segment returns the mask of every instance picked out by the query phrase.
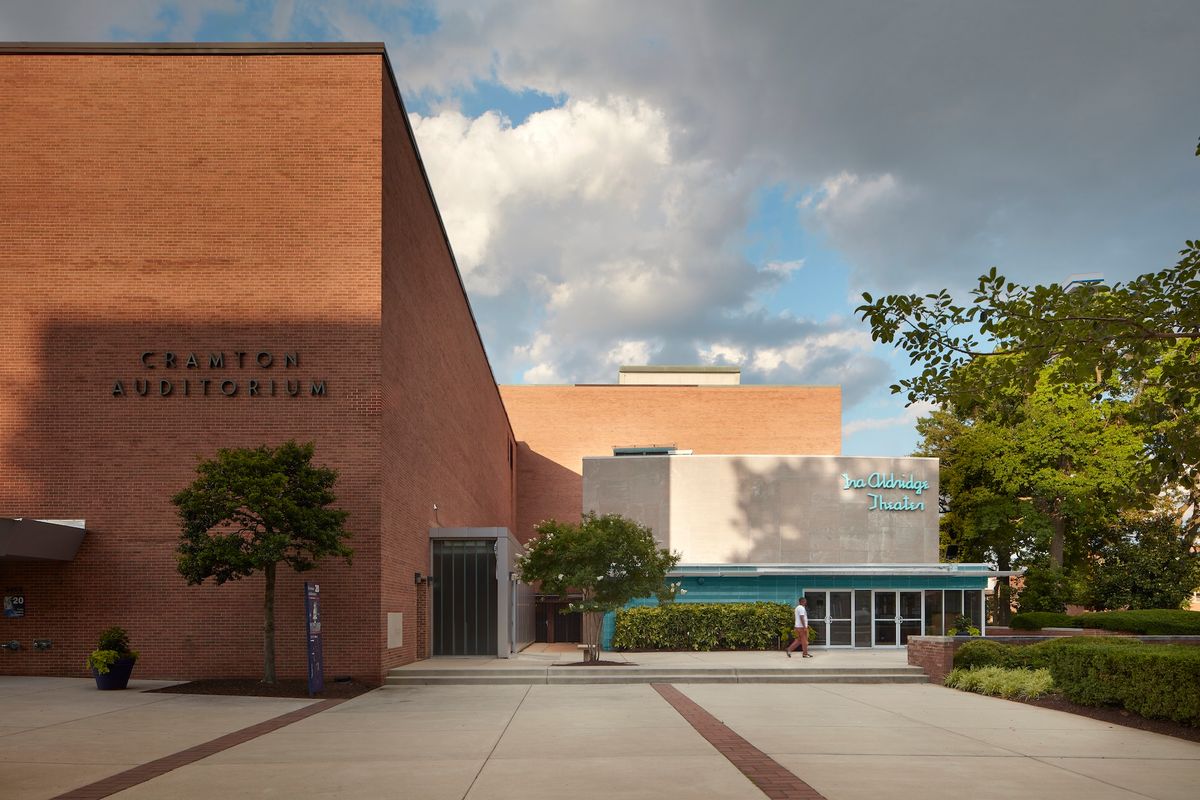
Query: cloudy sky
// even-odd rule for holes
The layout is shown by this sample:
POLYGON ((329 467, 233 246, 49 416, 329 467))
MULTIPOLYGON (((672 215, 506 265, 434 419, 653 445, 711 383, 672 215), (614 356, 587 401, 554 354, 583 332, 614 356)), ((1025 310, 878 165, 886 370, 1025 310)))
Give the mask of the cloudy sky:
POLYGON ((385 41, 497 376, 501 382, 609 382, 621 363, 741 364, 744 382, 843 386, 846 454, 905 454, 916 445, 912 422, 924 409, 907 407, 886 389, 909 365, 889 349, 876 345, 853 313, 861 292, 963 290, 992 265, 1021 282, 1054 282, 1079 272, 1101 272, 1111 282, 1170 265, 1183 240, 1200 236, 1200 160, 1193 157, 1200 126, 1200 2, 1143 0, 739 2, 720 0, 556 2, 461 0, 423 3, 238 0, 37 0, 0 3, 0 40, 385 41))

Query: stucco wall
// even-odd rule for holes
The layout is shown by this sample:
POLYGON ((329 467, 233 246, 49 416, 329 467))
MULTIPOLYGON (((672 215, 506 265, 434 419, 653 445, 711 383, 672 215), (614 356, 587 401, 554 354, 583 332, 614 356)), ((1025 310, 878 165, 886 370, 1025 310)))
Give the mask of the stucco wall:
POLYGON ((937 459, 908 458, 742 456, 628 456, 584 459, 584 510, 625 514, 652 527, 664 545, 682 553, 684 563, 882 564, 897 563, 929 563, 938 561, 937 459), (843 475, 869 483, 885 483, 891 475, 901 482, 911 476, 930 485, 921 489, 848 486, 843 475), (919 510, 871 509, 873 494, 890 504, 925 506, 919 510), (666 513, 656 506, 665 492, 669 497, 666 513))

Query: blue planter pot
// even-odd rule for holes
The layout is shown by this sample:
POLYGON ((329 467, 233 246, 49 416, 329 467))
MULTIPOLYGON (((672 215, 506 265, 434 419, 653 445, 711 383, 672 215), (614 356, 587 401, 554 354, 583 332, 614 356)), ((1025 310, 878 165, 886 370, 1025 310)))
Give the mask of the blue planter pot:
POLYGON ((108 672, 104 674, 98 674, 94 668, 92 672, 99 690, 122 690, 126 688, 136 659, 131 657, 120 658, 112 664, 108 672))

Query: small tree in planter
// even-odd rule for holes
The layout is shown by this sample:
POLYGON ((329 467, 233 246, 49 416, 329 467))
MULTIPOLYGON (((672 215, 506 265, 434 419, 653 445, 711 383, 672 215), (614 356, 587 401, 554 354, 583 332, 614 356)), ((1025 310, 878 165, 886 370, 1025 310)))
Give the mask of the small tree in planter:
POLYGON ((89 654, 87 661, 97 684, 97 688, 103 690, 121 690, 126 688, 134 665, 139 656, 138 652, 130 648, 127 631, 120 627, 114 626, 105 630, 100 634, 97 649, 89 654))
POLYGON ((199 584, 212 577, 218 585, 262 571, 265 578, 263 638, 264 667, 263 683, 276 682, 274 634, 274 595, 277 564, 282 563, 299 572, 311 570, 322 557, 335 556, 349 561, 353 551, 344 542, 350 535, 342 526, 349 512, 329 507, 337 499, 331 490, 337 479, 336 470, 311 465, 315 445, 289 441, 276 448, 266 447, 219 450, 215 459, 199 463, 197 480, 173 497, 183 523, 178 551, 178 570, 190 584, 199 584))
POLYGON ((588 512, 579 524, 546 521, 536 526, 537 536, 526 544, 526 552, 518 561, 521 578, 526 583, 540 582, 544 592, 563 595, 572 589, 582 591, 582 601, 571 604, 569 611, 583 611, 582 628, 586 662, 598 661, 602 618, 604 613, 620 608, 633 599, 652 596, 665 600, 672 596, 665 583, 667 573, 678 563, 680 556, 658 546, 649 528, 619 515, 598 516, 588 512))

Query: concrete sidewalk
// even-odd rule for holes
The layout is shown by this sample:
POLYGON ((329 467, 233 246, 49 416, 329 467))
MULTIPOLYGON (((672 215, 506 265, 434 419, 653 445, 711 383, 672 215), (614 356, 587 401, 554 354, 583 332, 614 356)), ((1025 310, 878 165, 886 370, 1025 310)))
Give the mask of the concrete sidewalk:
MULTIPOLYGON (((813 659, 800 659, 798 651, 790 660, 782 651, 638 652, 601 652, 602 660, 631 663, 653 668, 682 667, 802 669, 812 667, 848 669, 866 669, 874 667, 907 667, 907 650, 902 648, 858 649, 823 649, 812 648, 813 659)), ((430 658, 397 668, 397 672, 427 669, 462 669, 519 670, 532 667, 542 667, 583 661, 574 644, 552 650, 542 646, 532 646, 508 659, 474 656, 430 658)))
POLYGON ((665 683, 923 683, 928 681, 922 668, 906 665, 906 650, 813 650, 813 658, 803 659, 798 652, 789 658, 781 651, 603 653, 601 659, 621 665, 585 666, 575 646, 539 645, 507 659, 484 657, 437 657, 390 670, 386 680, 387 685, 592 684, 665 683))
MULTIPOLYGON (((297 797, 558 800, 565 798, 756 798, 764 795, 650 686, 533 686, 393 687, 378 690, 111 796, 125 798, 297 797)), ((1075 716, 929 685, 829 686, 685 685, 678 688, 736 732, 831 800, 898 798, 1054 798, 1058 800, 1192 799, 1200 782, 1200 745, 1075 716)), ((0 678, 0 794, 8 800, 41 800, 170 751, 305 705, 310 701, 100 692, 83 680, 0 678)))

